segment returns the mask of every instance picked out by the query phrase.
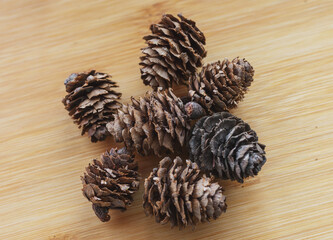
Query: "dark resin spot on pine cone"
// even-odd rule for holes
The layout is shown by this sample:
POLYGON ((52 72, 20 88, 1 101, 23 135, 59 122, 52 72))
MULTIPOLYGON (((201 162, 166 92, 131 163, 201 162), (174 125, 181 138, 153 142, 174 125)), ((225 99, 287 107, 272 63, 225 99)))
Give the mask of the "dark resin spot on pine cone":
POLYGON ((139 186, 139 175, 137 171, 138 167, 137 163, 132 155, 124 148, 118 150, 113 148, 109 151, 101 155, 101 161, 95 160, 86 168, 86 172, 81 178, 83 185, 83 195, 92 203, 92 207, 96 215, 101 221, 105 222, 110 220, 109 209, 118 209, 124 211, 128 205, 129 205, 133 202, 132 194, 138 190, 139 186))
POLYGON ((202 66, 202 60, 206 55, 206 50, 204 49, 205 41, 205 36, 197 27, 194 21, 187 19, 179 13, 178 18, 170 14, 164 14, 159 24, 153 24, 150 26, 151 34, 144 37, 144 39, 148 46, 142 49, 143 56, 140 58, 142 67, 141 70, 141 77, 145 85, 149 85, 155 90, 159 87, 165 89, 172 87, 173 83, 187 85, 190 76, 195 72, 197 68, 202 66))
POLYGON ((190 79, 189 90, 189 95, 193 101, 195 101, 199 103, 210 113, 223 111, 229 109, 235 108, 239 102, 243 99, 245 93, 253 80, 254 71, 251 65, 244 59, 235 58, 231 62, 227 59, 210 64, 204 66, 199 74, 195 73, 190 79))
POLYGON ((108 130, 114 137, 117 142, 124 142, 126 147, 129 149, 138 151, 141 155, 148 155, 152 153, 159 156, 172 152, 180 151, 182 147, 186 144, 190 136, 190 120, 195 117, 200 117, 200 108, 204 112, 201 106, 196 106, 195 111, 191 108, 186 109, 181 99, 175 96, 172 89, 161 91, 159 88, 158 91, 147 92, 145 96, 141 97, 137 100, 132 98, 132 104, 123 105, 114 116, 114 121, 107 124, 108 130))
POLYGON ((157 223, 165 224, 169 222, 172 227, 177 226, 181 229, 189 225, 195 226, 200 222, 205 222, 219 217, 222 213, 226 211, 227 206, 225 202, 225 197, 222 193, 222 187, 217 183, 212 183, 212 179, 201 174, 197 164, 187 160, 185 164, 178 156, 172 161, 168 156, 160 161, 158 168, 153 169, 149 177, 145 179, 144 189, 143 204, 144 209, 147 215, 154 215, 157 223))
POLYGON ((93 70, 89 72, 75 73, 70 75, 65 81, 66 90, 68 93, 62 101, 65 106, 65 109, 69 111, 69 115, 73 118, 75 123, 79 125, 79 128, 82 128, 82 135, 87 132, 92 142, 103 141, 109 134, 106 128, 106 124, 113 119, 113 115, 120 106, 119 100, 122 93, 118 93, 113 89, 117 87, 116 83, 111 80, 111 76, 105 73, 100 73, 93 70))
POLYGON ((198 164, 201 169, 210 172, 223 179, 227 179, 236 180, 242 183, 244 178, 257 175, 266 161, 265 152, 265 145, 258 143, 258 138, 256 134, 247 123, 227 112, 222 112, 220 113, 216 113, 211 116, 206 116, 200 119, 196 124, 193 130, 189 145, 190 145, 190 158, 198 164))

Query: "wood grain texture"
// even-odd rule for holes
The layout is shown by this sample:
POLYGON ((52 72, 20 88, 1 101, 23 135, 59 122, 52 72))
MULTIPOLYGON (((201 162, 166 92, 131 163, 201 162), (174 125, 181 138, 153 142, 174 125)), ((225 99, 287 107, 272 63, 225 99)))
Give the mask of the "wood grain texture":
MULTIPOLYGON (((220 1, 216 0, 170 1, 8 1, 0 1, 0 127, 1 131, 0 172, 0 239, 333 239, 333 73, 333 1, 267 1, 263 0, 243 1, 220 1), (88 162, 112 146, 122 146, 110 140, 94 144, 85 136, 81 137, 80 132, 65 111, 61 101, 65 93, 63 81, 70 73, 94 68, 111 74, 119 84, 125 102, 132 96, 142 96, 149 88, 143 85, 139 75, 140 48, 145 46, 142 36, 148 33, 149 24, 159 21, 162 13, 180 13, 196 21, 199 28, 206 34, 208 55, 205 63, 225 58, 246 57, 255 69, 255 80, 244 100, 233 113, 248 122, 257 132, 261 142, 267 145, 267 162, 258 176, 241 184, 221 180, 227 196, 228 210, 221 218, 210 223, 199 225, 195 231, 188 229, 181 231, 156 224, 153 218, 145 217, 141 205, 142 185, 140 192, 136 194, 134 204, 124 213, 113 211, 111 221, 103 224, 95 217, 90 205, 82 196, 80 176, 88 162)), ((155 157, 138 157, 142 176, 146 177, 159 160, 155 157)), ((184 90, 177 88, 176 93, 181 94, 184 90)))

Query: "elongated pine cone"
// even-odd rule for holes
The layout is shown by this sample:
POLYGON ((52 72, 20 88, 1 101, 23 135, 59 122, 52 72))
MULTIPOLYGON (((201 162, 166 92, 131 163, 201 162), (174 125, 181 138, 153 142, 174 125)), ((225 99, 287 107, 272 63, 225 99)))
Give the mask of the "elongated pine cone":
POLYGON ((108 151, 101 155, 101 161, 95 160, 86 168, 86 172, 81 178, 83 185, 83 195, 92 203, 92 207, 96 215, 101 221, 105 222, 110 220, 110 216, 108 213, 109 209, 119 209, 123 211, 126 210, 126 206, 130 205, 133 201, 132 194, 138 190, 139 186, 139 175, 137 171, 138 166, 132 155, 124 148, 118 150, 112 148, 109 153, 108 151))
POLYGON ((181 147, 185 145, 187 140, 189 140, 190 130, 190 126, 189 119, 201 117, 203 109, 199 104, 190 102, 185 106, 181 100, 175 96, 171 89, 163 91, 159 89, 158 91, 147 92, 145 96, 138 99, 132 98, 132 104, 123 105, 114 116, 114 121, 107 124, 108 130, 114 137, 117 142, 124 142, 126 147, 132 150, 136 150, 143 155, 148 155, 152 152, 156 155, 160 156, 171 151, 174 152, 181 147))
POLYGON ((195 72, 197 68, 202 66, 202 60, 206 55, 206 50, 204 49, 205 41, 205 36, 196 26, 195 22, 186 18, 180 14, 178 14, 179 19, 171 14, 164 14, 159 24, 152 24, 150 27, 152 34, 148 35, 143 38, 146 42, 148 46, 142 49, 143 56, 140 58, 142 67, 141 70, 141 77, 145 85, 149 85, 155 90, 159 87, 165 89, 172 87, 173 83, 180 84, 188 84, 189 77, 195 72))
POLYGON ((177 226, 180 228, 190 225, 194 226, 198 223, 207 221, 218 218, 222 212, 226 211, 227 206, 225 202, 226 198, 222 193, 222 187, 217 183, 211 183, 212 179, 205 175, 201 176, 200 171, 196 163, 192 163, 190 160, 186 160, 186 167, 183 162, 178 156, 172 161, 168 156, 160 161, 158 168, 153 169, 149 177, 145 179, 144 187, 143 206, 147 215, 154 215, 157 223, 165 224, 169 222, 172 227, 177 226))
POLYGON ((258 138, 256 134, 247 123, 227 112, 222 112, 220 113, 216 113, 211 116, 202 117, 196 124, 193 130, 192 136, 189 143, 190 149, 190 158, 196 162, 202 170, 206 170, 223 179, 227 179, 236 180, 242 183, 244 178, 251 176, 257 175, 266 161, 265 152, 265 145, 258 143, 258 138))
POLYGON ((113 89, 117 87, 116 83, 111 80, 111 76, 105 73, 95 72, 97 71, 93 70, 89 72, 74 73, 69 76, 65 81, 66 90, 68 93, 62 101, 65 106, 65 109, 69 111, 69 114, 79 126, 82 130, 81 135, 87 132, 92 142, 103 141, 109 134, 106 128, 106 124, 112 120, 113 120, 113 115, 120 106, 119 99, 122 93, 118 93, 113 89))
POLYGON ((239 102, 243 99, 245 93, 253 80, 254 71, 251 65, 244 59, 235 58, 231 62, 227 59, 210 64, 204 66, 199 74, 195 73, 190 79, 189 90, 189 94, 193 101, 195 101, 199 103, 210 113, 223 111, 229 109, 235 108, 239 102))

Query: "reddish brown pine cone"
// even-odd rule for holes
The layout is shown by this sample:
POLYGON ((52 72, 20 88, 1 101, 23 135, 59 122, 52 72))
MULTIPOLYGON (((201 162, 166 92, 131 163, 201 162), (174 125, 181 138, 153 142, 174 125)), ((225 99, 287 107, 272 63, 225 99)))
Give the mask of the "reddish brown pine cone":
POLYGON ((203 171, 207 171, 223 179, 227 179, 236 180, 241 183, 248 177, 257 175, 266 161, 265 152, 265 145, 258 143, 258 139, 257 135, 250 127, 247 123, 227 112, 222 112, 220 113, 216 113, 211 116, 202 117, 196 124, 193 130, 191 139, 189 143, 190 149, 190 156, 191 160, 195 161, 203 171))
POLYGON ((153 24, 150 26, 151 34, 144 37, 148 46, 142 49, 143 56, 139 59, 141 59, 140 65, 142 65, 141 72, 141 77, 145 85, 149 85, 155 90, 159 87, 166 89, 172 87, 173 83, 180 84, 188 84, 189 77, 195 72, 197 68, 202 66, 202 60, 206 55, 206 50, 204 49, 205 41, 205 36, 197 27, 195 22, 186 18, 180 14, 178 14, 178 18, 170 14, 164 14, 159 24, 153 24))
POLYGON ((235 58, 231 62, 227 59, 210 64, 204 66, 199 74, 195 73, 190 79, 189 91, 189 95, 193 101, 200 103, 209 113, 218 112, 230 109, 235 108, 239 102, 243 99, 245 93, 253 80, 254 71, 251 65, 244 59, 235 58))
POLYGON ((118 209, 124 211, 128 205, 129 205, 133 202, 132 194, 138 190, 139 186, 139 175, 137 171, 138 166, 132 155, 124 148, 118 150, 112 148, 109 153, 108 151, 101 155, 101 161, 95 160, 87 167, 83 177, 81 177, 83 185, 83 195, 92 203, 92 207, 96 215, 101 221, 105 222, 110 220, 109 209, 118 209))
POLYGON ((211 178, 200 175, 200 171, 197 165, 188 160, 184 163, 178 156, 172 161, 168 156, 160 161, 158 168, 153 169, 149 177, 145 179, 144 189, 143 204, 144 209, 147 215, 154 215, 157 223, 165 224, 169 222, 172 227, 177 226, 180 228, 186 227, 188 225, 196 226, 199 222, 205 222, 219 217, 222 213, 226 211, 227 206, 225 202, 225 197, 222 193, 222 187, 217 183, 212 183, 211 178))
POLYGON ((68 93, 62 101, 65 106, 65 109, 69 111, 69 114, 79 126, 82 130, 81 135, 87 132, 92 142, 103 141, 109 134, 106 128, 106 124, 112 120, 113 120, 113 115, 120 106, 119 99, 122 94, 113 90, 117 87, 116 83, 111 80, 111 76, 105 73, 96 72, 95 69, 89 72, 74 73, 69 76, 65 81, 66 90, 68 93))
POLYGON ((204 112, 201 106, 194 102, 190 102, 184 105, 182 101, 174 95, 171 89, 163 91, 160 90, 148 92, 144 97, 141 97, 137 100, 132 98, 132 104, 123 105, 114 116, 114 121, 107 124, 108 130, 114 137, 117 142, 124 142, 127 148, 133 150, 137 150, 140 154, 145 155, 153 154, 160 156, 170 152, 176 152, 189 141, 190 134, 190 123, 191 119, 201 117, 204 112))

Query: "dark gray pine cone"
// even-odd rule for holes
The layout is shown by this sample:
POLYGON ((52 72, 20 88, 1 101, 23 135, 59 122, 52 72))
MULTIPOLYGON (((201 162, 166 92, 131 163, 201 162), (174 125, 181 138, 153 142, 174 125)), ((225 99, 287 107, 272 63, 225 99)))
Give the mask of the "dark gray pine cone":
POLYGON ((158 168, 154 168, 149 177, 145 179, 144 187, 143 206, 147 215, 154 215, 157 223, 165 224, 169 222, 172 227, 177 226, 183 228, 188 225, 194 226, 201 222, 205 222, 219 217, 222 213, 226 211, 227 206, 225 202, 226 198, 222 193, 222 187, 217 183, 211 183, 212 179, 200 174, 200 171, 196 163, 192 163, 190 160, 186 160, 186 164, 177 156, 173 161, 167 157, 160 161, 158 168))
POLYGON ((195 72, 197 68, 202 66, 202 60, 206 55, 206 50, 204 49, 205 41, 205 36, 196 26, 195 22, 186 18, 180 14, 178 14, 178 18, 170 14, 164 14, 159 24, 153 24, 150 26, 151 34, 144 37, 144 39, 148 46, 142 49, 143 56, 140 58, 142 67, 141 70, 141 77, 145 85, 149 85, 155 90, 159 87, 165 89, 172 87, 173 83, 180 84, 188 84, 189 77, 195 72))
POLYGON ((190 158, 199 165, 200 169, 208 171, 221 178, 235 180, 242 183, 244 178, 251 176, 257 175, 266 161, 265 152, 265 145, 258 143, 258 138, 256 134, 247 123, 227 112, 222 112, 220 113, 216 113, 211 116, 202 117, 196 124, 193 130, 189 145, 190 147, 190 158))
POLYGON ((105 73, 96 72, 95 69, 89 72, 74 73, 69 76, 65 81, 66 90, 68 93, 62 101, 65 106, 65 109, 69 111, 69 114, 79 126, 82 130, 81 135, 87 132, 92 142, 103 141, 109 134, 106 128, 106 124, 112 120, 113 120, 113 115, 120 106, 119 101, 121 94, 113 90, 117 87, 116 83, 111 80, 111 76, 105 73))
POLYGON ((190 120, 193 118, 200 118, 203 114, 203 109, 199 104, 191 102, 184 105, 180 98, 175 96, 171 89, 163 91, 159 89, 156 91, 147 92, 145 96, 141 97, 137 100, 132 98, 132 104, 123 105, 114 116, 114 121, 107 124, 108 130, 114 137, 117 142, 124 142, 126 147, 132 150, 136 150, 143 155, 148 155, 152 152, 156 155, 161 156, 169 152, 174 152, 184 146, 189 139, 190 133, 190 120))
POLYGON ((229 109, 235 108, 239 102, 243 99, 245 93, 253 80, 254 71, 251 65, 244 59, 235 58, 231 62, 227 59, 210 64, 206 64, 202 69, 200 73, 194 73, 190 79, 189 90, 189 95, 193 101, 195 101, 199 103, 210 113, 223 111, 229 109))
POLYGON ((110 220, 110 216, 108 213, 109 209, 118 209, 123 211, 126 210, 126 206, 130 205, 133 201, 132 194, 138 190, 139 186, 139 175, 137 171, 138 167, 137 163, 132 155, 124 148, 118 150, 113 148, 109 151, 101 155, 101 161, 94 159, 92 164, 87 167, 83 177, 81 177, 83 185, 83 195, 92 203, 92 207, 96 215, 101 221, 105 222, 110 220))

